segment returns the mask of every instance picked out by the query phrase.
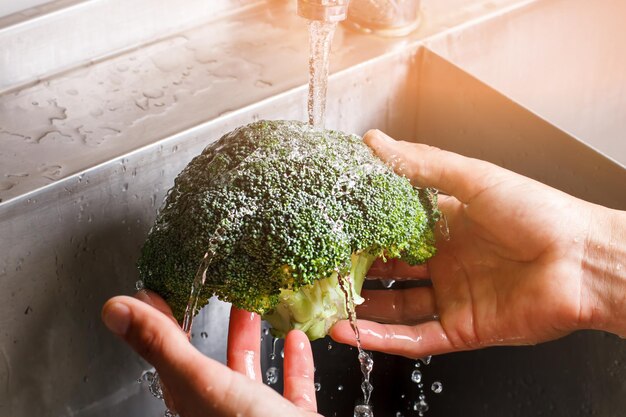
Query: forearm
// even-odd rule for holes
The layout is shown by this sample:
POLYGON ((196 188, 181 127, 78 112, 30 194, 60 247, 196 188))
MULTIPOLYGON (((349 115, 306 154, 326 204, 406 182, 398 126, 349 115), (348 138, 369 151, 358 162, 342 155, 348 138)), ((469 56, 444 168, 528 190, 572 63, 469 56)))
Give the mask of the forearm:
POLYGON ((626 338, 626 212, 597 207, 595 213, 588 239, 585 258, 582 263, 584 285, 582 306, 587 310, 588 323, 586 327, 610 332, 626 338))

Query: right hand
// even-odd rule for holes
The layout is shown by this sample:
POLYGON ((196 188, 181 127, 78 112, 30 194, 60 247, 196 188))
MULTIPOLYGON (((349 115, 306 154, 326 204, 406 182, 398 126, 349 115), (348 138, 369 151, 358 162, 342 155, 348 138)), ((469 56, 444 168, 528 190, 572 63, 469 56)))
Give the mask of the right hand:
MULTIPOLYGON (((365 304, 356 310, 359 318, 370 318, 387 324, 364 320, 358 322, 363 348, 414 357, 498 345, 532 344, 557 338, 581 328, 600 328, 626 336, 626 265, 620 269, 626 253, 626 214, 585 202, 535 181, 489 163, 420 144, 395 141, 379 131, 370 131, 363 139, 376 153, 417 186, 435 188, 441 191, 438 206, 446 218, 450 238, 437 237, 437 254, 428 261, 428 271, 394 262, 382 275, 432 279, 432 287, 385 291, 364 291, 365 304)), ((354 345, 354 334, 344 320, 333 327, 331 334, 335 340, 354 345)))

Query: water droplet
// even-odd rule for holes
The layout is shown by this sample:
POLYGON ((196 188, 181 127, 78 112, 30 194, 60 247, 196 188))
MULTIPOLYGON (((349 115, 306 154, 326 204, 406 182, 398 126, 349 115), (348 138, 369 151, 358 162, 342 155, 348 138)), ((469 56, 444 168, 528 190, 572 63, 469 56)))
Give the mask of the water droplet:
POLYGON ((139 108, 143 110, 148 110, 149 108, 149 103, 148 98, 144 97, 141 97, 135 100, 135 105, 139 108))
POLYGON ((271 367, 267 369, 266 374, 266 382, 268 385, 272 385, 276 383, 278 380, 278 371, 276 367, 271 367))
POLYGON ((269 334, 269 330, 270 329, 266 328, 264 329, 263 330, 263 334, 267 336, 269 334))
POLYGON ((414 370, 411 375, 411 379, 414 383, 418 384, 421 382, 422 378, 422 373, 418 370, 414 370))
POLYGON ((337 390, 339 391, 343 391, 344 388, 343 385, 338 385, 337 390))
POLYGON ((280 355, 282 359, 283 357, 284 359, 284 349, 281 349, 280 355))
POLYGON ((15 183, 7 181, 0 181, 0 191, 5 191, 9 190, 15 186, 15 183))
POLYGON ((143 92, 143 96, 149 99, 155 99, 163 97, 164 93, 161 89, 148 89, 143 92))
POLYGON ((441 382, 440 381, 436 381, 432 383, 431 388, 432 391, 437 394, 441 393, 443 389, 443 386, 441 382))
POLYGON ((278 338, 274 338, 272 344, 272 351, 269 356, 270 360, 275 360, 276 356, 276 345, 278 341, 278 338))
POLYGON ((160 382, 160 377, 156 371, 146 371, 142 376, 144 380, 148 383, 148 387, 149 391, 155 398, 160 399, 164 399, 162 389, 160 382))
POLYGON ((177 414, 173 412, 168 409, 166 409, 164 413, 164 417, 177 417, 177 414))
POLYGON ((395 282, 395 280, 391 279, 381 279, 380 281, 383 287, 388 289, 392 287, 395 282))
POLYGON ((201 338, 206 339, 208 338, 208 333, 203 331, 203 332, 200 333, 201 338))
POLYGON ((138 291, 143 290, 145 288, 144 284, 142 280, 137 280, 135 284, 135 289, 138 291))
POLYGON ((426 365, 429 365, 432 359, 432 355, 430 355, 419 359, 420 361, 426 365))
POLYGON ((318 382, 314 384, 315 390, 317 392, 319 392, 321 389, 321 383, 318 382))
POLYGON ((362 405, 356 405, 354 409, 354 417, 373 417, 373 412, 370 406, 368 405, 360 404, 362 405))
POLYGON ((328 350, 332 350, 333 348, 333 346, 331 342, 329 342, 327 348, 328 350))
POLYGON ((413 405, 413 409, 414 411, 418 411, 419 413, 423 413, 427 411, 428 411, 429 407, 426 401, 422 400, 418 401, 416 401, 413 405))
POLYGON ((396 411, 395 417, 404 417, 403 413, 399 411, 397 413, 396 411))
POLYGON ((264 88, 271 87, 273 84, 270 82, 264 80, 260 80, 260 79, 255 82, 255 86, 260 88, 264 88))

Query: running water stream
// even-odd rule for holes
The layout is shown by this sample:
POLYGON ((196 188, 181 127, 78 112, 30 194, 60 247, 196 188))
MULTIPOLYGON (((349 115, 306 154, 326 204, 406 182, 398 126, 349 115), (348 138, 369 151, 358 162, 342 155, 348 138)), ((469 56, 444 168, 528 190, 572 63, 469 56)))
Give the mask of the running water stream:
POLYGON ((329 67, 331 45, 337 22, 327 22, 315 20, 309 21, 309 41, 310 45, 309 66, 308 118, 309 125, 320 129, 324 128, 329 67))
MULTIPOLYGON (((308 124, 320 130, 325 127, 325 117, 330 55, 332 40, 337 24, 336 22, 325 22, 312 19, 309 23, 309 41, 310 45, 309 66, 308 117, 308 124)), ((353 289, 349 276, 345 277, 339 276, 340 286, 345 296, 347 314, 356 339, 358 351, 358 357, 363 378, 361 386, 363 394, 363 403, 355 406, 354 417, 373 417, 373 412, 369 404, 373 387, 370 381, 370 375, 374 364, 371 356, 362 349, 356 319, 353 289)))
POLYGON ((356 405, 354 411, 354 417, 373 417, 373 411, 369 403, 373 387, 370 381, 370 376, 374 363, 371 355, 364 351, 361 346, 360 333, 358 328, 355 309, 353 287, 349 276, 339 276, 340 287, 344 294, 346 302, 346 309, 351 327, 355 334, 358 352, 358 357, 363 378, 361 386, 363 394, 363 404, 356 405))

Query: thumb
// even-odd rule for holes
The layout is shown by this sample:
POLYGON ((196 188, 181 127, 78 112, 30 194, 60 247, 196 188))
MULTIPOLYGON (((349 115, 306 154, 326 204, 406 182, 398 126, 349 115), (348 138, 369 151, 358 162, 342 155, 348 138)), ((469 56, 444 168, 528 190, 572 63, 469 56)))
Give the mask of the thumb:
POLYGON ((370 130, 364 135, 363 140, 374 152, 381 159, 391 165, 398 174, 406 176, 415 186, 435 188, 466 203, 483 190, 496 183, 501 176, 508 171, 487 162, 467 157, 454 153, 445 151, 429 145, 400 141, 395 140, 378 130, 370 130))
POLYGON ((176 368, 184 364, 182 359, 199 352, 190 344, 187 337, 179 326, 165 314, 148 304, 134 298, 125 296, 119 296, 111 299, 105 304, 102 310, 102 319, 111 332, 121 337, 140 355, 158 369, 160 373, 166 373, 171 367, 176 368))
POLYGON ((254 382, 212 359, 206 357, 193 347, 180 327, 167 315, 146 303, 131 297, 119 296, 111 299, 103 306, 102 317, 105 324, 111 331, 125 340, 134 350, 155 367, 173 399, 176 410, 181 416, 200 416, 209 415, 218 417, 242 415, 242 410, 247 416, 254 417, 264 416, 267 409, 272 408, 279 410, 280 415, 298 415, 295 407, 266 386, 254 382))

